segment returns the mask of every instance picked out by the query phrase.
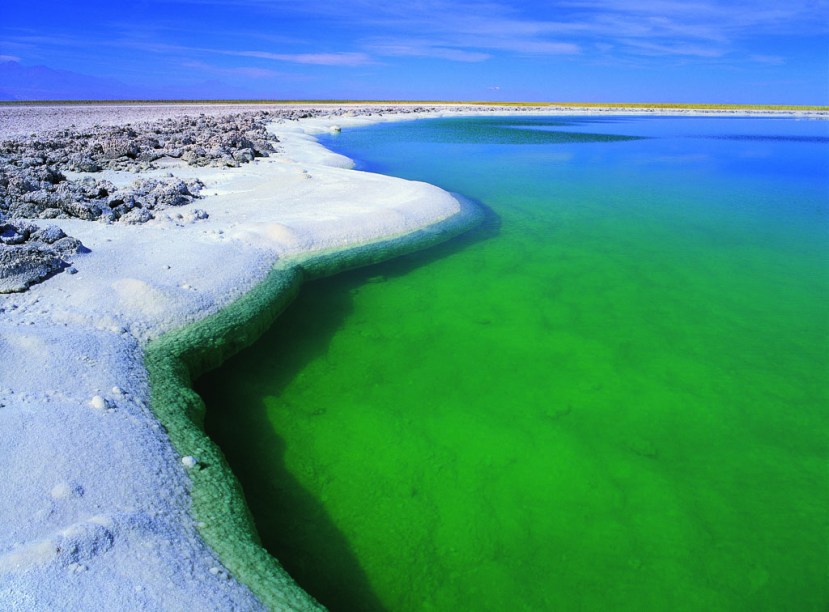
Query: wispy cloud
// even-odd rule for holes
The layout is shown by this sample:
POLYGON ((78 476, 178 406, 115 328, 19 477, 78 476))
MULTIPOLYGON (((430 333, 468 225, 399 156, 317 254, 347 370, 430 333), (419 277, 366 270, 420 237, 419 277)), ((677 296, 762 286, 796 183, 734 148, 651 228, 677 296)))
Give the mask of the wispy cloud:
POLYGON ((242 6, 265 13, 279 14, 286 18, 302 18, 352 33, 353 44, 366 52, 387 56, 427 57, 462 62, 477 62, 487 60, 496 52, 542 55, 573 55, 581 52, 581 45, 571 40, 563 40, 560 35, 572 34, 580 29, 578 24, 556 23, 524 18, 520 9, 504 1, 474 0, 421 0, 411 3, 402 3, 396 0, 318 0, 312 3, 300 3, 284 0, 177 0, 188 4, 242 6), (381 38, 375 36, 378 31, 385 33, 381 38))
POLYGON ((67 35, 53 36, 29 33, 24 31, 23 33, 14 34, 5 36, 2 40, 4 46, 11 45, 28 46, 32 47, 43 46, 72 47, 82 47, 89 44, 90 40, 88 36, 72 35, 67 35))
POLYGON ((474 64, 500 57, 603 63, 712 62, 738 62, 772 66, 789 62, 785 47, 768 54, 762 44, 751 44, 758 36, 823 35, 829 32, 829 3, 825 0, 560 0, 526 3, 516 0, 322 0, 301 3, 294 0, 146 0, 151 4, 176 8, 170 15, 193 14, 193 27, 185 33, 172 17, 132 25, 115 17, 95 35, 78 35, 76 29, 48 32, 38 29, 9 31, 0 26, 0 42, 7 57, 45 58, 71 48, 76 55, 86 54, 100 56, 113 49, 138 50, 174 61, 202 61, 207 65, 237 62, 254 77, 285 68, 276 64, 346 68, 379 65, 391 58, 421 58, 474 64), (247 18, 223 23, 199 20, 199 13, 225 14, 243 14, 247 18), (315 40, 313 31, 326 34, 315 40), (224 55, 226 62, 213 61, 224 55))
POLYGON ((697 44, 690 44, 686 42, 668 43, 653 43, 642 40, 628 40, 624 42, 632 49, 636 50, 643 55, 658 56, 664 56, 666 55, 675 56, 705 58, 719 58, 726 54, 726 50, 720 47, 716 46, 697 44))
POLYGON ((20 62, 21 58, 17 56, 11 55, 0 55, 0 62, 20 62))
MULTIPOLYGON (((201 56, 218 55, 244 57, 299 64, 329 66, 362 66, 374 62, 369 54, 362 52, 300 53, 276 53, 258 50, 237 50, 199 46, 193 46, 174 44, 146 39, 121 38, 103 43, 104 46, 126 48, 153 54, 176 54, 184 56, 201 56)), ((67 39, 58 42, 59 45, 78 46, 81 40, 67 39)), ((191 60, 192 68, 198 64, 203 68, 211 64, 191 60)), ((261 69, 263 76, 270 69, 261 69)), ((20 37, 29 40, 35 37, 20 37)))
MULTIPOLYGON (((570 55, 583 53, 588 43, 606 45, 613 53, 707 58, 722 57, 739 48, 740 43, 758 35, 825 34, 829 31, 829 4, 824 0, 733 0, 726 2, 719 0, 559 0, 544 10, 525 10, 521 3, 507 0, 422 0, 413 4, 389 0, 322 0, 314 3, 313 10, 321 15, 359 26, 382 27, 387 33, 386 45, 406 47, 412 37, 439 38, 439 42, 413 46, 417 49, 452 49, 456 53, 443 53, 446 59, 470 61, 462 52, 491 54, 496 51, 540 55, 570 55), (399 35, 402 39, 395 43, 394 36, 399 35)), ((286 8, 286 0, 274 0, 281 8, 286 8)), ((261 7, 261 0, 243 0, 261 7)), ((304 6, 293 4, 293 11, 302 11, 304 6)))
POLYGON ((491 54, 448 47, 426 41, 410 41, 400 40, 385 43, 379 42, 368 45, 369 49, 374 53, 381 56, 391 56, 426 57, 443 59, 460 62, 479 62, 489 59, 491 54))
MULTIPOLYGON (((741 42, 762 33, 775 35, 829 33, 829 6, 825 0, 588 0, 560 0, 541 4, 525 4, 516 0, 420 0, 402 3, 397 0, 318 0, 302 3, 291 0, 163 0, 167 4, 192 7, 226 7, 228 11, 245 11, 261 17, 262 28, 254 24, 247 33, 239 31, 207 32, 204 40, 222 40, 213 50, 190 46, 191 52, 224 54, 305 65, 349 67, 373 64, 377 57, 420 57, 459 62, 483 62, 498 54, 541 56, 623 56, 697 58, 720 58, 739 51, 741 42), (335 37, 321 49, 318 41, 303 39, 288 24, 303 23, 303 34, 314 27, 335 37), (276 20, 287 25, 284 30, 263 27, 276 20), (249 46, 241 46, 246 38, 249 46)), ((115 23, 120 36, 103 38, 95 43, 101 46, 143 44, 155 53, 178 52, 184 49, 170 42, 182 41, 170 23, 155 25, 141 38, 122 23, 115 23)), ((88 37, 53 36, 33 31, 25 35, 7 37, 3 42, 67 47, 89 45, 88 37)), ((754 51, 741 54, 746 60, 754 51)), ((148 0, 159 5, 162 0, 148 0)))
POLYGON ((361 66, 372 63, 372 59, 368 54, 361 52, 308 53, 274 53, 262 51, 216 51, 223 54, 302 64, 330 66, 361 66))
POLYGON ((680 0, 559 0, 546 6, 529 8, 515 0, 424 0, 402 3, 397 0, 318 0, 312 3, 297 3, 293 0, 179 0, 199 4, 234 4, 265 12, 275 12, 333 23, 356 32, 383 30, 382 42, 371 36, 354 36, 354 44, 377 55, 430 57, 462 62, 484 61, 497 52, 550 56, 583 54, 588 46, 594 50, 603 45, 607 53, 648 57, 661 56, 684 58, 719 58, 734 52, 743 40, 750 39, 760 33, 779 35, 803 33, 817 34, 829 32, 829 9, 825 0, 680 0))
POLYGON ((734 41, 739 38, 755 36, 759 33, 786 34, 826 33, 829 29, 829 9, 825 0, 732 0, 725 2, 714 0, 561 0, 560 6, 574 12, 574 16, 601 30, 602 24, 612 24, 622 28, 619 32, 623 37, 636 30, 643 36, 676 36, 724 42, 734 41))
POLYGON ((542 40, 507 38, 489 40, 484 48, 496 50, 500 50, 524 54, 547 55, 576 55, 582 52, 581 46, 575 43, 546 40, 542 40))
POLYGON ((224 67, 214 65, 200 61, 186 61, 181 63, 181 66, 185 68, 225 76, 238 76, 253 80, 272 79, 286 76, 284 74, 274 70, 264 68, 245 66, 224 67))

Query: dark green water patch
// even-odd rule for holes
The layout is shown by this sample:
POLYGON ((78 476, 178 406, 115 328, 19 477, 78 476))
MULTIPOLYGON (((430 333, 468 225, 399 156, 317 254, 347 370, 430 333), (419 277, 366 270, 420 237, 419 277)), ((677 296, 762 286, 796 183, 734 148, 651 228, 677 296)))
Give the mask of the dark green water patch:
POLYGON ((425 256, 412 256, 307 285, 271 332, 198 385, 207 403, 207 430, 220 444, 241 480, 264 542, 302 584, 333 609, 446 610, 824 610, 829 600, 825 571, 828 564, 829 354, 829 232, 827 228, 829 152, 821 141, 767 139, 759 142, 698 137, 720 134, 825 135, 826 125, 756 120, 698 121, 649 119, 584 124, 585 131, 650 136, 639 140, 501 146, 477 139, 405 140, 415 124, 383 125, 345 132, 328 143, 372 168, 440 185, 485 201, 501 219, 498 234, 425 256))
MULTIPOLYGON (((190 471, 192 504, 190 511, 205 541, 219 556, 223 564, 235 578, 248 586, 268 609, 317 610, 320 605, 296 584, 275 558, 263 548, 238 481, 231 471, 222 452, 204 432, 205 405, 191 387, 193 380, 214 369, 257 339, 294 297, 302 283, 357 267, 364 266, 439 244, 486 223, 487 211, 464 199, 457 214, 429 227, 392 238, 345 248, 308 254, 300 260, 280 261, 265 279, 215 314, 182 328, 167 333, 148 344, 144 358, 150 382, 152 409, 164 427, 175 450, 182 456, 196 456, 199 463, 190 471)), ((316 517, 313 500, 293 495, 291 507, 316 517)), ((336 549, 335 531, 326 532, 330 550, 336 549)), ((279 481, 290 488, 291 479, 285 474, 279 481)), ((361 601, 370 606, 369 594, 361 594, 361 601)), ((234 410, 235 397, 225 407, 234 410)))
MULTIPOLYGON (((363 284, 377 285, 407 274, 416 268, 455 254, 471 245, 498 236, 499 218, 481 204, 474 204, 482 220, 477 227, 451 240, 432 246, 427 252, 401 255, 387 265, 378 264, 305 285, 300 297, 284 312, 276 325, 258 341, 273 348, 267 360, 249 359, 255 354, 252 350, 229 359, 217 373, 212 373, 197 381, 196 391, 210 402, 207 430, 211 437, 222 442, 222 449, 237 476, 246 487, 247 503, 254 516, 261 543, 285 568, 302 587, 333 610, 381 610, 385 608, 373 591, 358 559, 341 531, 326 511, 325 506, 285 464, 285 441, 273 426, 265 410, 248 410, 257 403, 259 390, 227 384, 227 378, 245 370, 248 376, 268 381, 268 389, 275 392, 289 384, 308 364, 326 353, 330 340, 352 309, 352 300, 363 284), (337 290, 330 291, 330 283, 336 284, 337 290)), ((325 415, 325 408, 309 408, 305 416, 311 419, 325 415)))
MULTIPOLYGON (((566 119, 556 119, 532 117, 517 119, 506 119, 502 117, 481 117, 460 122, 455 118, 405 122, 396 127, 402 142, 507 145, 546 145, 605 142, 619 142, 642 139, 644 136, 614 133, 592 132, 584 129, 585 124, 566 119), (575 131, 568 128, 578 127, 575 131)), ((601 125, 605 122, 595 121, 596 124, 601 125)))

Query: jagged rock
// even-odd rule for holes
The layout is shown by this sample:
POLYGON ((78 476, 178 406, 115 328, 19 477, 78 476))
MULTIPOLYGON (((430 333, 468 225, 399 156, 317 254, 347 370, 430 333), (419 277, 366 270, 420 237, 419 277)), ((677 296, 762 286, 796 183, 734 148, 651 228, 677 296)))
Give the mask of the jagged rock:
POLYGON ((29 164, 33 167, 52 164, 68 170, 83 172, 95 172, 106 168, 124 170, 136 169, 162 158, 182 158, 189 164, 197 166, 211 165, 222 159, 234 159, 235 152, 247 148, 251 153, 241 155, 236 163, 249 163, 253 158, 266 156, 275 150, 276 137, 267 131, 267 124, 272 118, 268 111, 215 117, 185 117, 135 125, 97 127, 81 132, 65 129, 47 134, 47 141, 32 142, 23 140, 0 142, 0 158, 7 156, 12 157, 19 168, 29 164))
POLYGON ((137 144, 127 139, 108 139, 102 143, 103 155, 104 159, 117 159, 121 157, 128 157, 133 159, 141 152, 137 144))
POLYGON ((169 207, 180 206, 190 203, 198 194, 201 185, 200 181, 187 183, 180 179, 172 177, 163 180, 153 179, 140 179, 134 182, 131 188, 131 194, 133 198, 144 203, 144 208, 155 209, 160 209, 169 207), (195 195, 190 189, 191 185, 195 191, 195 195))
POLYGON ((31 234, 32 228, 31 224, 20 224, 16 226, 15 225, 5 224, 0 224, 0 244, 2 244, 10 246, 23 244, 28 240, 31 234))
POLYGON ((0 247, 0 293, 7 293, 24 291, 30 286, 43 280, 64 268, 65 264, 57 254, 32 246, 18 245, 14 246, 0 247))
MULTIPOLYGON (((139 180, 129 187, 117 189, 110 181, 88 176, 80 180, 70 180, 52 167, 36 168, 28 167, 22 168, 12 164, 0 166, 0 212, 13 219, 54 218, 77 218, 87 220, 117 221, 136 206, 157 209, 188 204, 198 197, 203 184, 197 180, 186 181, 173 177, 139 180)), ((143 219, 147 220, 153 216, 137 214, 130 218, 133 223, 143 219)))
POLYGON ((0 218, 0 293, 19 292, 69 267, 72 256, 87 250, 80 241, 67 235, 57 226, 48 226, 41 228, 34 224, 23 222, 9 223, 0 218))
POLYGON ((61 208, 68 216, 91 221, 100 218, 102 212, 101 208, 94 204, 89 202, 79 201, 74 201, 66 204, 61 208))
POLYGON ((48 226, 38 229, 32 235, 32 239, 43 242, 47 244, 53 244, 59 240, 68 236, 62 229, 54 225, 48 225, 48 226))
POLYGON ((98 172, 101 170, 101 166, 87 153, 83 152, 75 153, 68 157, 68 164, 71 170, 81 172, 98 172))
POLYGON ((135 224, 142 224, 154 218, 153 214, 149 210, 142 208, 134 208, 120 217, 120 222, 132 225, 135 224))
MULTIPOLYGON (((88 220, 118 221, 137 207, 154 210, 185 205, 199 197, 200 183, 183 183, 179 178, 117 189, 110 182, 90 177, 70 181, 60 170, 92 173, 105 169, 140 171, 154 168, 154 162, 162 158, 180 159, 192 166, 238 166, 273 153, 276 140, 266 129, 271 116, 265 112, 216 117, 187 117, 131 126, 94 127, 81 132, 68 129, 57 131, 37 140, 13 140, 0 143, 0 212, 14 219, 33 218, 77 218, 88 220)), ((128 217, 131 224, 152 218, 152 214, 137 213, 128 217)))
POLYGON ((237 151, 233 153, 233 159, 240 163, 247 163, 253 161, 255 155, 255 151, 251 148, 244 148, 237 151))
POLYGON ((89 252, 87 248, 83 246, 80 240, 69 236, 64 236, 64 237, 56 241, 51 245, 53 250, 64 258, 68 258, 78 253, 89 252))

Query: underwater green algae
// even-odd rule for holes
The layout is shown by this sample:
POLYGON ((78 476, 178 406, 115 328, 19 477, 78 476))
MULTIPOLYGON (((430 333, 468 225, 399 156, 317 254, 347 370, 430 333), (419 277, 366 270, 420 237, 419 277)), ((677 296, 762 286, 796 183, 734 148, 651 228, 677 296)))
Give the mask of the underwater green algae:
MULTIPOLYGON (((192 380, 212 370, 259 338, 296 295, 301 283, 355 267, 364 266, 441 243, 480 224, 483 220, 482 211, 468 202, 461 202, 460 211, 455 215, 421 230, 347 248, 310 253, 300 258, 279 262, 266 278, 241 297, 215 314, 188 326, 168 333, 150 343, 145 350, 145 361, 151 388, 151 407, 168 433, 171 442, 180 456, 197 456, 198 466, 190 471, 192 503, 191 513, 202 535, 234 577, 248 586, 269 609, 318 610, 319 604, 296 584, 276 559, 263 548, 238 481, 232 473, 222 452, 204 432, 205 405, 192 388, 192 380)), ((232 400, 229 409, 236 405, 232 400)))
POLYGON ((171 332, 150 343, 145 351, 145 362, 151 387, 151 407, 168 432, 172 444, 180 456, 198 456, 199 465, 189 473, 192 483, 192 512, 203 537, 237 579, 247 584, 270 609, 319 610, 319 605, 294 583, 276 560, 261 547, 239 484, 230 471, 220 449, 204 433, 204 404, 190 387, 193 378, 216 366, 255 340, 272 322, 296 294, 302 279, 301 271, 295 268, 274 270, 255 288, 215 315, 179 330, 171 332))
MULTIPOLYGON (((509 130, 603 131, 647 139, 499 143, 463 132, 463 121, 419 122, 347 131, 330 144, 373 169, 432 182, 479 199, 498 215, 478 231, 430 251, 305 285, 296 300, 263 339, 196 386, 207 404, 207 431, 221 446, 243 485, 263 543, 308 592, 333 609, 446 610, 823 610, 829 601, 825 568, 829 565, 827 442, 829 342, 826 208, 829 176, 824 127, 760 120, 719 122, 678 120, 527 122, 509 130)), ((475 132, 504 119, 470 121, 475 132)))

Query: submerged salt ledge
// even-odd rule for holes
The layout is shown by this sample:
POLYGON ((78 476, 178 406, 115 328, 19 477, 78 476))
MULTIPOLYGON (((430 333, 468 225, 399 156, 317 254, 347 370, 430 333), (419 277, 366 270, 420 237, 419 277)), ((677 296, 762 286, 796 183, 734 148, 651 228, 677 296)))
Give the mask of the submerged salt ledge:
MULTIPOLYGON (((247 588, 231 578, 201 538, 190 514, 190 471, 201 469, 198 454, 178 457, 149 407, 150 390, 142 354, 147 341, 218 311, 264 280, 277 260, 344 248, 403 234, 449 219, 461 209, 454 197, 429 185, 349 170, 351 161, 325 149, 314 140, 314 134, 398 117, 340 117, 273 124, 284 152, 236 169, 175 167, 177 177, 203 179, 206 198, 198 203, 210 216, 195 223, 170 215, 139 227, 57 219, 53 222, 92 250, 75 258, 76 275, 60 274, 22 294, 0 296, 0 458, 4 471, 0 493, 0 609, 260 609, 262 605, 247 588)), ((134 175, 111 173, 106 178, 114 183, 133 180, 134 175)))
MULTIPOLYGON (((150 392, 143 362, 143 346, 166 332, 214 313, 264 279, 277 260, 311 252, 339 249, 410 232, 453 216, 461 209, 455 198, 433 186, 347 170, 349 161, 322 148, 308 134, 332 128, 333 123, 315 119, 304 124, 275 124, 283 153, 234 169, 176 168, 176 176, 202 178, 207 197, 199 202, 210 218, 193 223, 176 223, 175 217, 138 227, 69 220, 52 221, 92 251, 75 258, 76 275, 59 274, 25 293, 0 296, 0 431, 5 432, 0 457, 5 472, 0 489, 0 606, 4 609, 208 609, 260 609, 262 605, 247 588, 231 578, 201 538, 190 514, 190 485, 187 470, 199 469, 198 457, 178 457, 149 407, 150 392)), ((339 117, 335 124, 348 126, 348 119, 339 117)))

